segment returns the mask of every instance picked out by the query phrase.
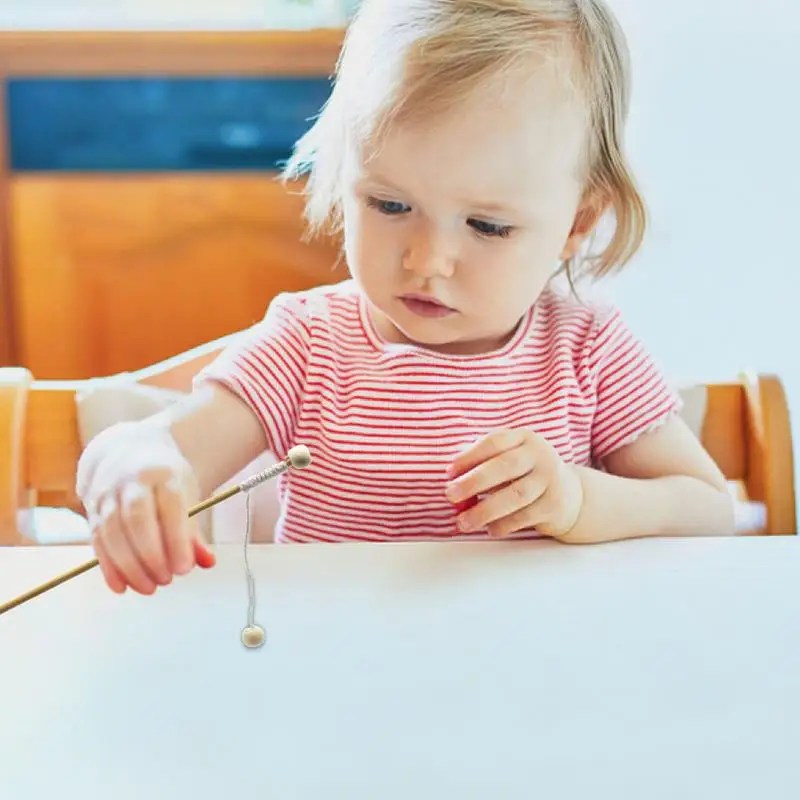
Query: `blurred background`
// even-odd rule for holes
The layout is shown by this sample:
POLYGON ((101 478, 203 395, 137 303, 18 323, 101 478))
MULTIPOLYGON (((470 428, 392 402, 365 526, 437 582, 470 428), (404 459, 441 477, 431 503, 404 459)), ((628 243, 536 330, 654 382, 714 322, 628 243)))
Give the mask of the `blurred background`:
MULTIPOLYGON (((330 243, 302 244, 301 199, 274 183, 274 170, 325 98, 343 28, 357 3, 344 0, 227 0, 222 4, 187 0, 0 0, 0 314, 0 364, 24 365, 38 378, 91 377, 136 369, 249 325, 261 316, 273 293, 344 277, 330 243)), ((729 0, 725 3, 611 1, 629 35, 634 65, 634 102, 628 137, 631 155, 651 212, 651 227, 643 250, 630 267, 605 287, 676 383, 734 379, 742 369, 779 374, 785 386, 794 420, 800 408, 800 367, 793 324, 798 313, 795 244, 800 164, 797 148, 800 6, 795 0, 729 0)))

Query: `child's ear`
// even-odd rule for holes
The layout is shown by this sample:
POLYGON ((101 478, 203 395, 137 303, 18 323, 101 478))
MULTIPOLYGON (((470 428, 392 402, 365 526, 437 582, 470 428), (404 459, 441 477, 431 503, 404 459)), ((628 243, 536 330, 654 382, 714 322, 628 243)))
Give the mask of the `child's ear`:
POLYGON ((574 221, 573 226, 562 250, 561 259, 567 260, 575 256, 582 245, 596 227, 609 205, 609 200, 596 194, 585 199, 579 208, 574 221))

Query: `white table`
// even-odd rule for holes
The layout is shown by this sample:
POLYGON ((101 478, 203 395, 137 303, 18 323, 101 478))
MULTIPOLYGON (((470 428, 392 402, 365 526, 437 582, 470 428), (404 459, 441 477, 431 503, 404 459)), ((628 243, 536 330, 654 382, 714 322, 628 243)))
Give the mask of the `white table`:
MULTIPOLYGON (((207 800, 427 800, 562 800, 797 800, 800 789, 800 539, 778 537, 635 542, 588 547, 538 543, 256 546, 249 553, 257 584, 257 620, 267 629, 268 641, 259 651, 243 648, 238 637, 248 615, 241 546, 218 547, 219 566, 208 572, 196 571, 152 597, 112 595, 95 569, 0 617, 0 796, 9 800, 207 800)), ((0 550, 0 599, 6 600, 92 556, 87 547, 0 550)))

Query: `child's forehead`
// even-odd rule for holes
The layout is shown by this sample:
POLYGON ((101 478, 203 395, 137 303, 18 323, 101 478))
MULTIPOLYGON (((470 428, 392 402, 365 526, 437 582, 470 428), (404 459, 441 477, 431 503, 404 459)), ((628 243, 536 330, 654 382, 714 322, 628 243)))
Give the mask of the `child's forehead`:
POLYGON ((361 165, 364 177, 379 177, 402 187, 419 180, 434 179, 441 187, 468 194, 476 189, 505 196, 517 192, 527 194, 532 183, 547 186, 578 176, 587 139, 587 118, 585 106, 574 97, 541 79, 518 87, 507 85, 494 92, 487 90, 462 99, 444 112, 416 116, 412 121, 399 120, 385 129, 378 146, 365 152, 361 165))

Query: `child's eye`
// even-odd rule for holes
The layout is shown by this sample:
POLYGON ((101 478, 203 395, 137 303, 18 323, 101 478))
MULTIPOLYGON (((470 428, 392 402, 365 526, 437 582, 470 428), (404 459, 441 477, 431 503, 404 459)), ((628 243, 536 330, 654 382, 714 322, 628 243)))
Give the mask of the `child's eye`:
POLYGON ((477 232, 486 237, 497 237, 504 238, 509 236, 513 229, 512 226, 496 224, 476 219, 471 219, 467 221, 477 232))
POLYGON ((381 213, 388 215, 397 215, 410 211, 410 207, 398 201, 393 201, 383 200, 372 197, 367 197, 367 206, 377 209, 381 213))

